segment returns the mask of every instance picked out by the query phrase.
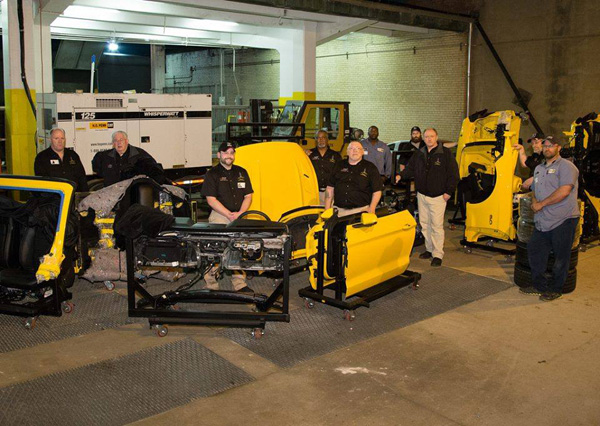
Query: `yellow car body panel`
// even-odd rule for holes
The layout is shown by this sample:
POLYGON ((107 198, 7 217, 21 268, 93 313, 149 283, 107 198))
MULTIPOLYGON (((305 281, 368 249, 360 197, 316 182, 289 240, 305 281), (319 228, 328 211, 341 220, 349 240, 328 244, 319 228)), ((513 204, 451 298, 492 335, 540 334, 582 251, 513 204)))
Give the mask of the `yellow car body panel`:
MULTIPOLYGON (((415 219, 407 210, 377 218, 377 222, 370 226, 364 226, 359 223, 347 226, 346 234, 347 240, 346 291, 346 297, 351 296, 403 273, 407 270, 410 261, 409 257, 414 242, 416 226, 415 219)), ((323 230, 327 221, 323 221, 312 228, 306 236, 306 249, 309 262, 309 280, 312 288, 316 290, 317 244, 315 233, 323 230)), ((328 276, 325 267, 325 286, 333 284, 332 277, 328 276)), ((325 256, 325 265, 327 260, 325 256)))
MULTIPOLYGON (((588 151, 591 127, 594 123, 600 123, 600 117, 595 113, 592 117, 588 116, 578 119, 572 123, 569 131, 562 132, 569 138, 569 143, 568 147, 574 152, 581 148, 587 152, 588 151), (582 139, 579 145, 578 143, 578 138, 582 139)), ((591 195, 588 190, 585 190, 585 194, 596 212, 600 213, 600 198, 594 195, 591 195)), ((582 219, 579 224, 582 225, 583 221, 582 219)), ((600 216, 599 218, 599 227, 600 225, 600 216)), ((580 170, 580 174, 584 171, 580 170)))
POLYGON ((241 147, 237 149, 235 163, 248 171, 254 192, 250 210, 258 210, 268 215, 272 220, 277 221, 285 213, 298 208, 308 206, 319 206, 319 194, 317 180, 313 165, 304 151, 298 144, 287 142, 264 142, 241 147))
POLYGON ((60 267, 64 257, 63 249, 68 216, 73 198, 74 190, 73 186, 65 181, 53 180, 41 178, 22 177, 16 176, 9 177, 0 175, 0 188, 24 191, 46 192, 58 194, 61 198, 60 211, 55 236, 50 251, 43 258, 41 263, 36 272, 36 278, 38 282, 46 281, 57 278, 60 273, 60 267))
POLYGON ((518 151, 512 147, 518 142, 521 120, 513 111, 499 111, 471 122, 467 117, 463 122, 457 148, 457 160, 461 179, 469 175, 469 165, 476 163, 485 166, 484 174, 495 176, 495 184, 490 195, 481 202, 466 204, 465 239, 469 242, 477 242, 480 237, 487 236, 504 240, 512 240, 517 236, 513 218, 513 194, 519 190, 521 183, 521 179, 515 176, 514 172, 518 159, 518 151), (496 150, 496 131, 499 124, 506 126, 503 135, 505 139, 500 150, 496 150))
MULTIPOLYGON (((316 222, 320 222, 320 215, 324 212, 324 207, 320 206, 309 207, 296 209, 283 214, 279 221, 279 222, 289 224, 292 235, 294 234, 293 230, 291 229, 295 220, 308 216, 314 217, 316 222)), ((295 248, 297 247, 294 241, 290 260, 294 260, 306 258, 307 254, 306 247, 295 248)), ((302 228, 306 229, 309 225, 303 222, 302 228)))

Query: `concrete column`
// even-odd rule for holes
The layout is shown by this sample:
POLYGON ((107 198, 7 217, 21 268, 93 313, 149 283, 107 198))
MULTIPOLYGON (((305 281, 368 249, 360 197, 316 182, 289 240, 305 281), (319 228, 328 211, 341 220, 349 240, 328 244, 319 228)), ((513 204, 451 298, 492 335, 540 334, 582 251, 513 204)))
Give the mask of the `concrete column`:
MULTIPOLYGON (((21 175, 33 175, 33 164, 36 153, 36 142, 35 138, 36 126, 36 121, 21 78, 21 64, 20 60, 21 50, 19 38, 18 5, 18 0, 2 0, 2 22, 5 99, 6 147, 6 157, 9 173, 21 175)), ((33 0, 22 0, 24 23, 24 39, 25 45, 22 53, 25 59, 25 73, 30 90, 31 97, 35 103, 36 91, 36 81, 33 50, 33 0)))
POLYGON ((36 90, 38 93, 53 93, 53 75, 52 52, 50 25, 54 16, 41 12, 38 10, 33 23, 33 38, 36 90))
POLYGON ((291 29, 285 30, 286 36, 281 42, 281 46, 278 50, 280 54, 280 105, 289 99, 298 100, 315 100, 316 96, 316 44, 317 38, 316 23, 310 22, 305 22, 302 29, 291 29))
POLYGON ((151 89, 152 93, 163 93, 165 85, 165 46, 159 45, 151 45, 151 89))

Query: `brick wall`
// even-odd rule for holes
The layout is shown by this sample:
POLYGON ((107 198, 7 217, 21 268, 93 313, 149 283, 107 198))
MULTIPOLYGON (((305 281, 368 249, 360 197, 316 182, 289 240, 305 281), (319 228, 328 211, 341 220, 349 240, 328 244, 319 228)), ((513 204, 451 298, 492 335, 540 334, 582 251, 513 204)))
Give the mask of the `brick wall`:
MULTIPOLYGON (((248 49, 237 49, 235 60, 236 64, 235 75, 233 71, 233 55, 231 49, 225 49, 224 54, 223 92, 228 105, 233 105, 239 89, 239 93, 243 99, 243 104, 248 104, 248 99, 257 98, 277 99, 279 95, 279 53, 274 50, 248 49)), ((219 49, 208 49, 201 51, 197 51, 186 53, 170 54, 166 56, 166 92, 212 93, 214 97, 214 102, 217 103, 220 95, 220 58, 219 49), (196 68, 189 79, 191 66, 196 68)))
MULTIPOLYGON (((406 33, 404 37, 387 38, 382 36, 353 34, 317 47, 317 99, 350 101, 350 125, 366 130, 372 124, 380 128, 380 138, 385 141, 408 139, 412 125, 437 127, 441 139, 457 140, 465 109, 466 67, 466 34, 439 33, 423 34, 406 33)), ((213 93, 218 101, 220 75, 218 50, 213 50, 167 55, 167 91, 197 91, 213 93), (197 68, 191 79, 187 78, 191 65, 197 68)), ((236 51, 236 75, 244 105, 251 98, 279 98, 279 54, 272 50, 246 49, 236 51)), ((237 91, 231 68, 232 55, 230 50, 225 53, 225 90, 228 104, 233 104, 237 91)))
POLYGON ((350 118, 352 127, 361 127, 365 132, 370 125, 378 125, 381 139, 387 142, 409 138, 411 126, 435 127, 442 139, 457 140, 465 109, 466 73, 466 34, 412 34, 408 33, 403 37, 389 37, 355 34, 332 41, 317 48, 317 98, 323 100, 350 100, 350 118))

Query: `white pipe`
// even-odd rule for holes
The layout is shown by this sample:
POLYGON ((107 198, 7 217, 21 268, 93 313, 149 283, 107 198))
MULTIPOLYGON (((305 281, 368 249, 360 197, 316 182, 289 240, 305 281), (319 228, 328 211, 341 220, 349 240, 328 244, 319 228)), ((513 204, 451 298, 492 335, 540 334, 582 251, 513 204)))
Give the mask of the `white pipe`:
POLYGON ((90 86, 90 93, 93 93, 94 81, 95 65, 96 59, 95 55, 92 55, 91 69, 90 86))

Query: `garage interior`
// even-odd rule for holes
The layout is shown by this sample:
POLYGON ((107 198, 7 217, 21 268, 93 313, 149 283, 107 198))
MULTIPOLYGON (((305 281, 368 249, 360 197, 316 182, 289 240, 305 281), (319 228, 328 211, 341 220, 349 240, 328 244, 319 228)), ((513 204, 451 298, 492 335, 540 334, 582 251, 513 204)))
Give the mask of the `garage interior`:
MULTIPOLYGON (((356 311, 355 321, 345 321, 339 310, 319 304, 309 309, 297 294, 309 279, 305 270, 290 277, 290 323, 268 323, 263 337, 256 340, 246 328, 172 326, 167 336, 159 338, 149 329, 147 319, 127 317, 127 287, 122 281, 110 292, 101 284, 77 280, 73 288, 75 311, 59 318, 40 317, 34 330, 26 330, 18 318, 0 314, 0 424, 257 424, 498 425, 590 425, 600 423, 600 353, 597 269, 600 253, 597 240, 579 252, 576 290, 549 304, 519 293, 513 279, 514 261, 499 253, 462 249, 463 229, 446 226, 444 266, 435 269, 419 257, 420 247, 410 255, 410 269, 423 275, 418 288, 404 288, 356 311)), ((593 58, 600 45, 600 5, 596 0, 570 1, 467 0, 401 1, 318 0, 202 1, 25 0, 32 8, 42 60, 29 71, 36 93, 90 91, 91 54, 99 58, 95 86, 98 92, 209 93, 213 99, 213 131, 218 127, 216 110, 237 110, 251 99, 305 99, 350 101, 350 126, 364 129, 377 124, 383 142, 408 140, 412 126, 436 127, 442 140, 457 141, 463 119, 477 110, 524 112, 520 136, 524 141, 541 128, 546 135, 563 136, 574 120, 600 108, 599 68, 593 58), (483 27, 522 99, 514 91, 474 23, 483 27), (291 31, 293 50, 275 42, 285 31, 291 31), (215 28, 198 29, 196 20, 215 20, 215 28), (120 43, 117 55, 106 54, 109 40, 120 43)), ((252 287, 269 289, 269 279, 254 277, 252 287)), ((10 47, 4 44, 4 86, 8 89, 7 57, 10 47)), ((3 174, 12 172, 3 153, 3 174)), ((41 59, 31 51, 33 63, 41 59)))

